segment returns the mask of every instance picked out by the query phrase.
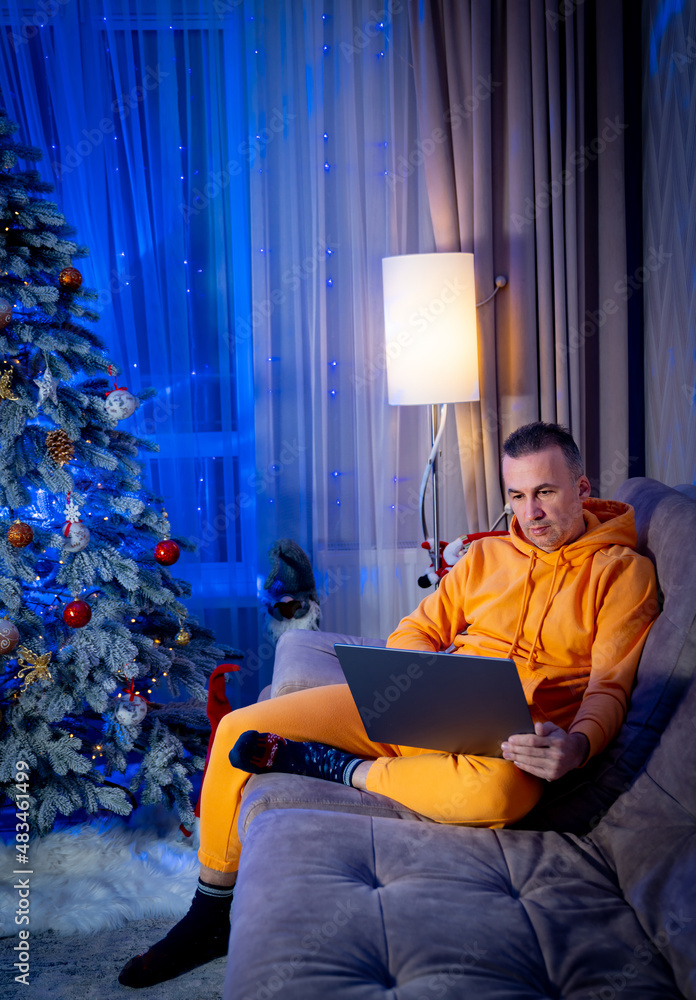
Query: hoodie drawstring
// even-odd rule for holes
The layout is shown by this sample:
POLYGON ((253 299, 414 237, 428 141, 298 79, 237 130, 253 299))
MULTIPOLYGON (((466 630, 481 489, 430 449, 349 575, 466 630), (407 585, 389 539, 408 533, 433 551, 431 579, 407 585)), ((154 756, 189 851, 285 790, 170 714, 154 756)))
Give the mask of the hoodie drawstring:
POLYGON ((526 603, 531 576, 536 559, 536 553, 532 551, 530 555, 529 565, 525 579, 523 594, 518 618, 514 634, 507 656, 510 659, 516 646, 521 630, 522 623, 526 608, 526 603))
POLYGON ((531 668, 543 623, 555 592, 554 587, 563 550, 559 549, 555 563, 550 586, 545 603, 540 616, 538 625, 530 653, 527 660, 526 665, 530 670, 531 668))
MULTIPOLYGON (((559 588, 554 588, 563 551, 559 550, 555 562, 551 582, 541 614, 530 652, 526 661, 526 668, 531 669, 534 660, 542 626, 552 599, 559 588)), ((513 639, 506 656, 511 657, 519 639, 526 607, 530 581, 536 559, 536 553, 532 551, 526 576, 520 610, 513 639)))

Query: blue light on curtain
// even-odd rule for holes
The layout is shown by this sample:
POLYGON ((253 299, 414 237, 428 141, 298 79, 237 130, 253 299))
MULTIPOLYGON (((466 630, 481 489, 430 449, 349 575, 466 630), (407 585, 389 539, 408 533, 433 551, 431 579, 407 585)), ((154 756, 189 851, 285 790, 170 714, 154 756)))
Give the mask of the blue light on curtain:
MULTIPOLYGON (((435 249, 417 123, 407 4, 364 0, 205 0, 69 0, 25 39, 19 0, 7 0, 0 39, 0 86, 9 111, 21 124, 23 137, 45 148, 44 176, 57 182, 57 201, 91 251, 84 276, 103 296, 101 332, 131 389, 153 384, 161 394, 138 413, 136 426, 159 444, 160 453, 148 463, 153 486, 166 496, 173 532, 199 539, 200 551, 176 565, 194 586, 190 607, 223 637, 261 656, 246 697, 268 680, 273 649, 259 636, 257 591, 267 574, 266 550, 277 537, 293 537, 309 554, 315 571, 326 629, 384 637, 423 595, 416 582, 428 565, 419 543, 418 488, 428 450, 427 409, 387 405, 381 281, 381 257, 435 249)), ((465 532, 455 427, 445 438, 443 533, 465 532)))
POLYGON ((240 152, 248 138, 245 62, 245 18, 240 5, 220 19, 207 4, 78 0, 53 6, 42 28, 28 24, 22 5, 12 0, 4 9, 1 45, 0 86, 7 110, 20 124, 21 138, 45 150, 40 173, 56 185, 55 200, 91 254, 80 266, 87 285, 98 289, 101 320, 97 327, 121 373, 118 381, 134 391, 153 385, 159 394, 132 418, 131 428, 159 444, 159 454, 146 458, 146 479, 165 499, 173 533, 199 540, 198 553, 182 555, 175 574, 189 580, 194 591, 187 605, 220 639, 254 652, 258 643, 256 506, 238 507, 239 482, 255 472, 252 341, 234 337, 236 318, 250 314, 248 161, 240 152))

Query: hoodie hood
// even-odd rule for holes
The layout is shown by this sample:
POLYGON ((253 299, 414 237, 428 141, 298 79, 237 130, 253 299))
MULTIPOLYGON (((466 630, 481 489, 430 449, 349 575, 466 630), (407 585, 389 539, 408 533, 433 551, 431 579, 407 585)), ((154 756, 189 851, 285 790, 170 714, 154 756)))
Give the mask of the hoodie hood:
POLYGON ((510 539, 519 551, 529 556, 534 556, 547 564, 555 566, 559 562, 566 562, 572 565, 580 563, 595 552, 613 545, 620 545, 635 549, 637 541, 633 507, 620 501, 587 498, 583 503, 583 512, 586 528, 585 533, 571 543, 566 544, 551 552, 546 552, 533 544, 523 534, 516 516, 513 517, 510 529, 510 539))
POLYGON ((566 544, 551 552, 546 552, 529 542, 523 534, 515 515, 511 524, 510 537, 514 546, 529 558, 521 604, 514 634, 507 653, 508 657, 519 653, 518 643, 529 606, 530 585, 537 561, 552 567, 550 581, 526 662, 527 668, 532 669, 537 655, 537 649, 541 631, 552 601, 562 586, 567 571, 571 571, 599 551, 616 545, 634 548, 637 540, 633 508, 622 502, 589 498, 583 502, 583 515, 586 527, 585 533, 571 543, 566 544))

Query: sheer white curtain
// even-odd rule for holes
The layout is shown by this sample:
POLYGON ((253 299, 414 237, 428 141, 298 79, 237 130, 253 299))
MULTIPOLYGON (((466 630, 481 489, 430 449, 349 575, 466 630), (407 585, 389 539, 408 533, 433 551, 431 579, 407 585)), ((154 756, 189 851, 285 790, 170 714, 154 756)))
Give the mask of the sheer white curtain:
MULTIPOLYGON (((292 536, 311 553, 323 602, 323 628, 384 637, 424 595, 416 581, 428 564, 422 548, 417 496, 428 447, 426 407, 390 407, 387 401, 383 325, 381 258, 390 255, 434 250, 418 137, 406 4, 377 4, 372 0, 292 3, 258 0, 246 6, 255 28, 249 78, 250 106, 257 114, 250 194, 255 361, 257 465, 264 471, 259 514, 260 549, 275 537, 292 536)), ((453 459, 444 483, 444 532, 462 532, 461 478, 453 429, 444 449, 453 459)))

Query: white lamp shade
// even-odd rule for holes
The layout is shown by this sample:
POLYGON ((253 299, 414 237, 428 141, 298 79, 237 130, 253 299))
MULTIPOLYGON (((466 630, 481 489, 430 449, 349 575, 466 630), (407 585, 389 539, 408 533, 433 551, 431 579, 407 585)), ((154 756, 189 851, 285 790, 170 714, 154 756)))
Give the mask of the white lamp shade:
POLYGON ((385 344, 389 404, 396 405, 433 404, 479 400, 479 391, 474 270, 474 255, 470 253, 432 253, 383 258, 383 285, 385 320, 385 344))

